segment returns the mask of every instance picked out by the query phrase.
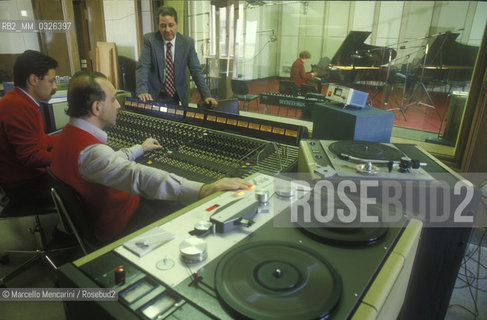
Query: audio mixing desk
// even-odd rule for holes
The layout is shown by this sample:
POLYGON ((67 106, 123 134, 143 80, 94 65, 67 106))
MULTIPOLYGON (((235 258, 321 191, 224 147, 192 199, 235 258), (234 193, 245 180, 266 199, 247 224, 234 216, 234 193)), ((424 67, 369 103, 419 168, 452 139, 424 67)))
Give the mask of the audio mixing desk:
POLYGON ((307 129, 303 126, 216 112, 210 110, 185 108, 174 106, 160 105, 155 102, 143 102, 136 99, 126 98, 124 110, 119 110, 116 126, 108 130, 108 144, 115 149, 132 146, 133 144, 140 143, 150 136, 157 139, 164 148, 150 153, 138 161, 142 163, 175 173, 186 178, 206 183, 215 181, 226 176, 247 177, 256 172, 263 171, 272 175, 293 170, 297 166, 298 147, 299 139, 307 137, 307 129))

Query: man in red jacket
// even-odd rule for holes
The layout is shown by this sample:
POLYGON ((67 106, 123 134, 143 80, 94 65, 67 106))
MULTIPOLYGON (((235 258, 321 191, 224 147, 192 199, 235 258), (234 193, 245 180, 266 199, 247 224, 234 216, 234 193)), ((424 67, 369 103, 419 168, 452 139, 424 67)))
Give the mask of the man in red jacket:
POLYGON ((115 89, 103 74, 96 72, 78 72, 71 80, 68 92, 68 108, 66 112, 70 117, 70 121, 64 128, 54 149, 51 168, 54 175, 74 188, 85 203, 94 224, 94 233, 97 239, 103 242, 111 241, 163 217, 164 209, 168 204, 156 200, 176 200, 184 202, 193 201, 221 190, 248 188, 252 184, 242 179, 234 178, 225 178, 210 184, 204 184, 186 179, 168 172, 140 164, 134 161, 145 153, 161 148, 160 142, 150 137, 141 144, 115 151, 107 145, 107 135, 104 129, 115 125, 117 112, 120 106, 115 97, 115 89))
POLYGON ((299 58, 293 63, 291 70, 291 77, 290 75, 291 80, 295 82, 299 88, 300 86, 301 88, 301 84, 312 78, 316 76, 317 74, 313 72, 306 72, 305 70, 304 63, 310 59, 310 53, 307 51, 303 51, 299 54, 299 58))
POLYGON ((0 101, 0 183, 11 202, 23 201, 27 198, 31 201, 50 199, 50 186, 48 177, 44 168, 50 164, 52 155, 51 150, 56 137, 45 134, 42 117, 39 108, 39 101, 48 101, 55 92, 57 88, 55 80, 57 64, 56 60, 37 51, 27 50, 18 57, 13 68, 15 88, 7 93, 0 101))

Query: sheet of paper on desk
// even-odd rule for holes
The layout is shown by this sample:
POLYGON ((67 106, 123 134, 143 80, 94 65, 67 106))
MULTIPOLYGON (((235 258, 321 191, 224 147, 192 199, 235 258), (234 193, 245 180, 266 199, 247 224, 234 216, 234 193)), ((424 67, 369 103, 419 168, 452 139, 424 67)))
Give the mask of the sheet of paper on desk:
POLYGON ((173 234, 165 230, 160 227, 156 227, 124 243, 123 246, 127 249, 132 252, 139 257, 143 257, 143 256, 164 244, 175 238, 173 234))

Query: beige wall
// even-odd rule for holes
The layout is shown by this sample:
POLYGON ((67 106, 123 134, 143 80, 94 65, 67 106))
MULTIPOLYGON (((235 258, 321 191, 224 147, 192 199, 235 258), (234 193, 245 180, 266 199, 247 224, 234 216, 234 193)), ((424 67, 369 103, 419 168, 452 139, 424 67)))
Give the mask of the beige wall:
POLYGON ((137 60, 139 56, 137 45, 137 39, 135 17, 135 8, 133 0, 104 0, 103 2, 105 19, 106 35, 106 42, 115 42, 117 46, 118 54, 132 59, 137 60))

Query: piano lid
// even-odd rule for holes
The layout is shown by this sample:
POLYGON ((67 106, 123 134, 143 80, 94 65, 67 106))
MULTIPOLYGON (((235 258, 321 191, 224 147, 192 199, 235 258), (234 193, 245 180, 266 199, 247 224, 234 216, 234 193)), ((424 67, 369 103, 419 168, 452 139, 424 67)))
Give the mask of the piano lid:
MULTIPOLYGON (((461 67, 469 67, 473 68, 478 53, 479 47, 471 46, 459 43, 455 40, 459 35, 459 33, 446 32, 437 36, 429 48, 424 67, 427 68, 446 69, 450 68, 453 69, 461 67)), ((421 63, 424 59, 424 55, 421 61, 421 63)))
POLYGON ((374 67, 377 67, 389 63, 389 55, 391 55, 390 59, 392 60, 396 57, 397 53, 394 49, 386 47, 375 46, 366 44, 364 42, 372 32, 364 31, 351 31, 347 36, 329 63, 334 67, 341 66, 374 67))
POLYGON ((434 81, 461 82, 469 82, 471 79, 479 47, 462 44, 456 41, 459 33, 446 32, 437 36, 432 42, 426 55, 422 50, 415 59, 417 66, 417 73, 421 72, 422 81, 426 83, 434 81))

